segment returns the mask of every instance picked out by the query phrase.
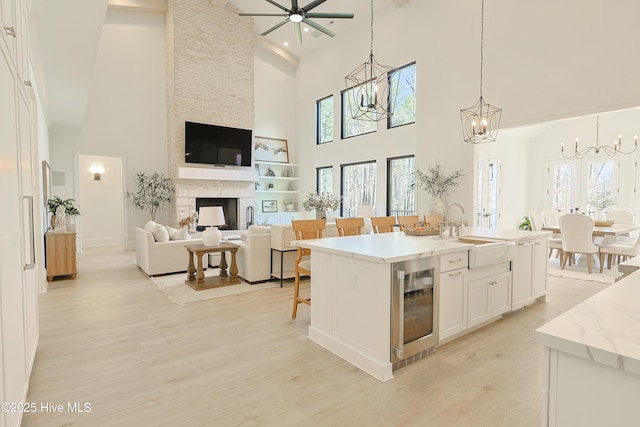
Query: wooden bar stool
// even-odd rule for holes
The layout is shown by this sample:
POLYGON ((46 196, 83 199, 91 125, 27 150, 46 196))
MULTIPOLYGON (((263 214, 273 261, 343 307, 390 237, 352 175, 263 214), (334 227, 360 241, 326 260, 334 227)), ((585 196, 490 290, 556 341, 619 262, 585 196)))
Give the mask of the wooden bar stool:
POLYGON ((410 216, 398 216, 398 222, 400 230, 402 231, 408 228, 409 229, 413 229, 419 225, 419 216, 417 215, 412 215, 410 216))
POLYGON ((371 220, 372 226, 374 233, 378 233, 393 232, 396 221, 395 217, 372 217, 371 220))
MULTIPOLYGON (((294 298, 293 305, 292 318, 296 318, 298 304, 303 303, 311 306, 311 298, 303 298, 299 296, 300 276, 305 275, 311 276, 311 263, 309 257, 311 250, 299 247, 297 249, 298 255, 295 264, 294 298)), ((301 240, 321 238, 326 225, 326 219, 317 219, 315 220, 292 220, 292 228, 295 234, 297 240, 301 240)))
POLYGON ((346 236, 359 235, 363 234, 364 226, 364 218, 336 218, 336 226, 340 237, 341 236, 346 236))
POLYGON ((434 228, 438 228, 443 219, 442 215, 438 214, 425 214, 424 217, 424 225, 425 227, 434 228))

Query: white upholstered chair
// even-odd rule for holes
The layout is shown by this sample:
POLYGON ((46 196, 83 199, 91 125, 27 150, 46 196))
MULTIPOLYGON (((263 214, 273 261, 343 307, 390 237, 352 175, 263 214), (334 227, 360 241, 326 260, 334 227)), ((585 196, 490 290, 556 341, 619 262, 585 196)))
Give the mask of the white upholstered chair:
POLYGON ((640 237, 636 237, 635 243, 616 242, 601 245, 599 257, 600 263, 600 272, 603 271, 605 256, 607 256, 607 268, 611 269, 613 262, 614 256, 620 259, 621 262, 628 258, 640 255, 640 237))
POLYGON ((545 226, 550 227, 554 227, 558 226, 559 222, 559 217, 561 216, 560 212, 555 211, 551 210, 546 210, 541 212, 543 222, 545 226))
MULTIPOLYGON (((611 211, 606 213, 607 221, 612 221, 616 224, 632 224, 634 219, 632 212, 623 210, 619 210, 615 211, 611 211)), ((620 243, 635 244, 637 235, 637 233, 633 233, 631 234, 627 233, 627 234, 615 236, 614 238, 607 238, 603 243, 607 244, 610 243, 620 243)))
MULTIPOLYGON (((558 258, 562 261, 562 238, 559 236, 550 236, 549 241, 549 259, 555 250, 558 258)), ((530 221, 533 231, 542 231, 543 223, 544 225, 543 218, 541 212, 537 211, 531 211, 529 214, 530 221)))
POLYGON ((589 275, 592 273, 592 255, 599 253, 599 248, 593 242, 593 235, 594 222, 591 217, 580 214, 566 214, 559 218, 559 227, 561 231, 563 252, 561 268, 564 269, 568 260, 573 258, 574 254, 586 254, 589 275))

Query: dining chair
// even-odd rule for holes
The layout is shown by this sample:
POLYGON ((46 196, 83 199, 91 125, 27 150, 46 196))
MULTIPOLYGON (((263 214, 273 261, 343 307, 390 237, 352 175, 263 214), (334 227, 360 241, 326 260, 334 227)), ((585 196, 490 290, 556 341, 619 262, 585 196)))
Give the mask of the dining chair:
POLYGON ((558 226, 559 222, 559 216, 560 216, 558 212, 551 210, 546 210, 541 212, 542 219, 544 226, 550 227, 554 227, 558 226))
POLYGON ((614 242, 601 245, 599 249, 600 271, 602 274, 605 260, 605 254, 607 257, 607 268, 611 270, 614 258, 614 257, 618 258, 618 262, 621 262, 631 257, 634 257, 640 255, 640 236, 635 239, 635 243, 632 244, 623 242, 614 242))
POLYGON ((371 221, 374 233, 378 233, 393 232, 394 230, 394 226, 396 222, 396 217, 371 217, 371 221))
POLYGON ((424 225, 427 227, 434 228, 438 228, 440 223, 444 220, 441 214, 425 214, 424 217, 424 225))
POLYGON ((599 248, 593 242, 593 237, 594 221, 591 217, 580 214, 567 214, 560 217, 559 222, 559 227, 561 231, 562 245, 562 258, 561 269, 565 268, 567 261, 573 260, 574 254, 583 254, 587 255, 587 265, 589 274, 592 273, 592 255, 599 253, 599 248))
MULTIPOLYGON (((610 211, 606 213, 606 217, 607 221, 613 221, 614 225, 618 224, 632 224, 634 219, 633 213, 629 211, 623 210, 618 210, 616 211, 610 211)), ((611 239, 606 239, 602 244, 616 243, 620 243, 635 244, 638 233, 624 233, 626 234, 618 235, 611 239)))
MULTIPOLYGON (((549 238, 549 254, 548 256, 550 259, 555 249, 557 257, 562 262, 562 238, 558 235, 551 235, 549 238)), ((530 211, 529 214, 530 221, 533 231, 542 231, 543 224, 544 224, 543 220, 542 213, 538 211, 530 211)))
POLYGON ((364 218, 336 218, 336 227, 338 231, 339 236, 346 236, 359 235, 363 234, 365 223, 364 218))
POLYGON ((420 220, 418 215, 411 215, 409 216, 398 216, 398 221, 399 227, 401 231, 407 229, 413 229, 420 225, 419 224, 420 220))
MULTIPOLYGON (((311 298, 304 298, 299 296, 300 278, 301 275, 311 276, 311 263, 309 257, 311 253, 311 249, 303 248, 298 246, 297 251, 298 254, 295 263, 294 299, 293 304, 292 318, 296 318, 298 304, 303 303, 311 306, 311 298)), ((321 238, 326 225, 326 219, 316 219, 314 220, 292 220, 292 228, 295 234, 296 240, 301 240, 321 238)))

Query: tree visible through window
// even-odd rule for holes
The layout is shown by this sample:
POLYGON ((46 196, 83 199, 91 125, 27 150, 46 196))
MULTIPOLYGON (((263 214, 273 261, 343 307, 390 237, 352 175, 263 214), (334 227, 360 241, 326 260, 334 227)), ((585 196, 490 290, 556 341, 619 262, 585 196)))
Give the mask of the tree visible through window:
MULTIPOLYGON (((359 120, 353 119, 353 112, 351 102, 352 99, 354 99, 355 93, 360 91, 359 87, 354 87, 354 88, 346 90, 341 93, 342 121, 342 126, 341 130, 343 139, 367 133, 373 132, 377 130, 377 122, 366 120, 359 120)), ((353 110, 357 109, 358 107, 354 105, 353 110)))
POLYGON ((341 172, 342 176, 341 187, 343 199, 341 215, 345 217, 350 217, 355 216, 359 206, 366 205, 375 206, 376 184, 376 162, 371 162, 343 165, 341 167, 341 172))
POLYGON ((324 193, 333 193, 333 169, 330 165, 329 167, 321 167, 317 168, 317 192, 320 196, 324 193))
POLYGON ((392 158, 387 161, 388 166, 387 171, 387 215, 414 215, 415 209, 415 188, 412 184, 413 176, 415 172, 415 160, 414 156, 408 156, 406 157, 392 158))
MULTIPOLYGON (((611 161, 607 162, 594 162, 588 164, 587 200, 590 200, 596 193, 607 194, 611 197, 614 193, 614 188, 613 184, 614 176, 614 163, 611 161)), ((588 212, 594 212, 598 209, 588 204, 588 212)))
POLYGON ((392 100, 395 96, 395 104, 392 113, 387 122, 388 128, 399 126, 415 122, 415 85, 416 65, 413 63, 397 69, 389 74, 390 88, 392 95, 392 100))
POLYGON ((316 143, 321 144, 333 141, 333 108, 334 104, 333 99, 333 94, 316 102, 317 129, 316 134, 316 143))
POLYGON ((575 166, 571 164, 561 164, 553 166, 551 171, 552 185, 552 209, 557 211, 568 212, 574 208, 575 178, 575 166))

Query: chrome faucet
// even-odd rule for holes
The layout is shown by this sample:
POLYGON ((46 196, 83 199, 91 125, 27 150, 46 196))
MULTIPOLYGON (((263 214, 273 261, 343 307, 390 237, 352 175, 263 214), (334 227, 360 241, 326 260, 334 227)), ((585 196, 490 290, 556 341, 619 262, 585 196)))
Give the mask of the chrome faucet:
POLYGON ((460 204, 456 203, 452 203, 445 209, 445 213, 443 223, 440 224, 440 237, 443 237, 444 231, 448 230, 448 237, 456 236, 460 236, 460 228, 463 224, 462 222, 452 223, 449 220, 449 209, 454 206, 458 206, 463 214, 465 214, 465 210, 460 204))

